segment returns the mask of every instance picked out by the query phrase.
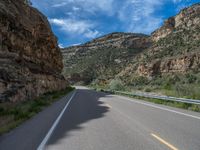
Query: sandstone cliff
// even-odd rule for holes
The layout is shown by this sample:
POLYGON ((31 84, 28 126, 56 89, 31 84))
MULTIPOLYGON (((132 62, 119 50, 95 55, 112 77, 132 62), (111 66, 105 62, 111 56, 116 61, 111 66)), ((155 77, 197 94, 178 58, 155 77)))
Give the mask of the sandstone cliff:
POLYGON ((168 19, 165 21, 163 26, 154 32, 152 34, 152 38, 154 41, 158 41, 160 39, 165 37, 171 33, 176 32, 181 32, 185 30, 191 30, 196 28, 200 28, 200 19, 199 15, 200 11, 200 5, 198 4, 196 4, 191 7, 186 8, 180 11, 180 13, 174 17, 172 17, 168 19))
POLYGON ((52 32, 49 24, 45 16, 44 16, 38 11, 36 9, 29 6, 22 0, 1 0, 0 3, 0 101, 20 101, 28 99, 32 99, 44 93, 65 88, 66 84, 64 79, 61 73, 63 67, 61 54, 57 44, 57 40, 52 32))
POLYGON ((143 76, 152 77, 158 75, 171 74, 176 73, 180 73, 184 74, 188 72, 200 72, 200 60, 199 62, 200 54, 200 4, 196 4, 192 6, 184 9, 176 16, 169 18, 161 28, 152 33, 151 39, 156 42, 144 53, 141 56, 137 61, 140 62, 136 72, 138 75, 143 76))
POLYGON ((120 72, 123 67, 133 59, 137 54, 142 52, 145 49, 151 45, 151 41, 147 35, 140 34, 126 33, 113 33, 93 40, 92 41, 79 46, 75 46, 63 49, 62 51, 64 59, 65 70, 68 70, 64 74, 72 79, 77 81, 82 80, 88 82, 97 79, 105 80, 114 78, 115 75, 120 72))
POLYGON ((166 20, 163 26, 151 34, 151 38, 153 42, 151 46, 149 47, 135 58, 129 65, 118 74, 118 77, 125 78, 126 82, 128 83, 134 78, 138 76, 146 77, 149 79, 167 75, 182 74, 193 73, 193 72, 197 73, 200 72, 200 60, 199 62, 200 54, 200 4, 196 4, 192 6, 184 9, 176 16, 170 18, 166 20))

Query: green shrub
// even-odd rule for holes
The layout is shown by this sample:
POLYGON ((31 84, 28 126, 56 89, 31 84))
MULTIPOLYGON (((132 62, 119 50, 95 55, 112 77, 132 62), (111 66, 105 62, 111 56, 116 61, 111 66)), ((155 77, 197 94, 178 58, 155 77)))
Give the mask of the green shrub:
POLYGON ((197 77, 195 75, 191 74, 186 74, 187 82, 191 84, 191 83, 195 83, 197 79, 197 77))
POLYGON ((184 97, 196 99, 200 99, 200 89, 199 85, 191 84, 187 84, 179 85, 181 84, 176 84, 173 88, 173 89, 175 92, 175 96, 180 97, 184 97))
POLYGON ((151 88, 147 87, 147 89, 146 87, 144 91, 147 92, 151 92, 152 91, 151 88))
POLYGON ((139 86, 144 85, 145 85, 149 83, 149 81, 146 77, 140 76, 136 76, 132 78, 132 82, 131 80, 133 86, 136 86, 141 85, 139 86))
POLYGON ((5 109, 2 107, 0 107, 0 115, 4 114, 5 109))
POLYGON ((172 88, 172 84, 168 82, 164 84, 163 87, 165 90, 171 90, 172 88))
POLYGON ((124 83, 123 85, 122 81, 118 79, 115 79, 111 81, 109 85, 109 88, 112 90, 120 91, 125 90, 124 83))
POLYGON ((176 75, 169 76, 165 76, 161 79, 163 80, 162 83, 163 89, 168 90, 172 90, 174 84, 179 83, 181 80, 179 76, 175 74, 176 75))

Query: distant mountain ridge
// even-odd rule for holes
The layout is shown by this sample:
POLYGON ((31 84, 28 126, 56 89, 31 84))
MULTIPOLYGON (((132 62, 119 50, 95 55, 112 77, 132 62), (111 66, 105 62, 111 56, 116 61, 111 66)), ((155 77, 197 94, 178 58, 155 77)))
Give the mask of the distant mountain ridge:
POLYGON ((65 76, 70 80, 74 82, 85 81, 85 76, 90 75, 91 77, 88 83, 92 83, 99 84, 103 79, 103 84, 108 85, 112 79, 121 79, 126 86, 134 86, 139 85, 141 80, 146 85, 152 86, 155 85, 163 86, 169 80, 170 84, 178 82, 180 84, 185 84, 190 78, 194 78, 191 83, 196 85, 200 80, 200 3, 197 3, 180 11, 180 13, 173 17, 171 17, 164 22, 164 25, 155 31, 149 36, 141 34, 127 33, 114 33, 93 40, 85 44, 78 46, 66 48, 62 50, 64 59, 65 76), (104 66, 104 68, 99 73, 99 66, 104 66), (93 63, 87 63, 89 59, 93 63))
POLYGON ((88 83, 97 77, 105 79, 109 79, 114 78, 115 75, 120 72, 120 71, 136 54, 141 52, 147 48, 151 45, 151 41, 148 36, 143 34, 125 33, 111 33, 111 34, 95 39, 82 45, 77 46, 73 46, 62 50, 64 61, 64 69, 67 71, 63 74, 73 77, 76 73, 75 77, 79 76, 80 80, 87 78, 88 83), (87 77, 86 76, 87 73, 87 77))

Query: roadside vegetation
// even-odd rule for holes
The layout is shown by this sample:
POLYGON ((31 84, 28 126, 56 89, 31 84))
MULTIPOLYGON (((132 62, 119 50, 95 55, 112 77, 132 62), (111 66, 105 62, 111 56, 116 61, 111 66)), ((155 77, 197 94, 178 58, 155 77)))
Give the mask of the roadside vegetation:
POLYGON ((29 119, 41 111, 46 107, 50 105, 58 100, 73 90, 75 89, 71 87, 67 87, 65 90, 47 93, 34 100, 30 100, 22 102, 14 103, 6 102, 8 103, 0 103, 0 135, 7 132, 16 127, 25 121, 29 119))
POLYGON ((132 98, 134 98, 140 100, 151 102, 157 104, 165 105, 177 108, 180 108, 193 111, 198 112, 200 112, 200 105, 192 104, 185 103, 165 100, 160 99, 150 98, 140 96, 136 96, 129 94, 124 94, 119 92, 115 92, 113 89, 113 91, 108 89, 93 88, 94 90, 99 91, 100 91, 108 93, 120 95, 125 96, 132 98))
POLYGON ((118 79, 114 79, 110 81, 112 82, 109 83, 109 89, 111 90, 120 91, 124 91, 125 89, 124 83, 120 80, 118 79))
MULTIPOLYGON (((157 93, 158 94, 183 98, 200 99, 200 74, 195 74, 189 73, 185 75, 178 75, 168 76, 158 77, 151 80, 146 79, 148 78, 142 77, 134 77, 132 80, 132 84, 126 85, 123 81, 119 79, 115 79, 111 80, 109 84, 102 85, 92 84, 91 87, 98 91, 112 91, 113 93, 120 94, 115 92, 115 91, 119 91, 134 92, 132 91, 148 92, 157 93)), ((130 94, 125 94, 125 96, 131 97, 151 102, 170 106, 200 112, 200 105, 181 103, 182 102, 166 101, 160 99, 156 99, 137 96, 134 96, 130 94)))
POLYGON ((179 108, 185 109, 197 112, 200 112, 200 105, 192 104, 184 103, 180 102, 170 101, 159 99, 149 98, 138 96, 136 96, 128 94, 119 94, 122 95, 127 96, 132 98, 136 98, 137 99, 146 101, 151 102, 158 104, 166 105, 169 106, 179 108))
POLYGON ((144 77, 134 77, 134 79, 132 79, 131 84, 129 84, 127 85, 128 89, 135 91, 152 92, 158 93, 169 96, 179 97, 183 98, 200 99, 200 74, 190 73, 188 73, 184 75, 180 74, 168 75, 160 77, 156 77, 150 80, 144 77))

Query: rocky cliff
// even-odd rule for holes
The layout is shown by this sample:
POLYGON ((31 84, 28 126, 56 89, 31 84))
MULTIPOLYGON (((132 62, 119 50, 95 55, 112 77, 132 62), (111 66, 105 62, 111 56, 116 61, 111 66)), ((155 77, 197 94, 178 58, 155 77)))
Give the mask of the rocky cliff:
POLYGON ((152 33, 151 39, 155 41, 153 45, 145 52, 144 52, 138 60, 139 64, 136 72, 141 76, 145 76, 150 77, 157 75, 169 74, 174 73, 182 73, 184 74, 188 72, 196 72, 200 71, 200 60, 199 62, 200 54, 200 4, 196 4, 192 6, 184 9, 176 16, 169 18, 164 24, 161 28, 152 33))
POLYGON ((165 37, 171 33, 176 32, 181 32, 185 30, 192 30, 196 28, 200 28, 200 19, 199 15, 200 11, 200 5, 198 4, 196 4, 192 6, 184 9, 180 11, 180 13, 174 17, 172 17, 168 19, 165 21, 163 26, 154 32, 152 34, 152 39, 155 41, 161 40, 160 39, 165 37))
POLYGON ((105 80, 113 78, 116 74, 120 72, 120 70, 138 54, 151 45, 151 41, 147 35, 140 34, 126 33, 111 33, 111 34, 95 39, 92 41, 79 46, 75 46, 63 49, 62 51, 64 59, 65 69, 68 72, 64 73, 66 77, 70 77, 73 80, 83 80, 89 82, 96 78, 100 79, 105 80))
POLYGON ((58 47, 56 38, 52 32, 49 24, 45 16, 35 9, 27 5, 24 0, 1 0, 0 3, 0 101, 20 101, 28 99, 32 99, 44 93, 65 88, 66 84, 64 79, 61 73, 63 67, 62 60, 62 56, 58 47))

